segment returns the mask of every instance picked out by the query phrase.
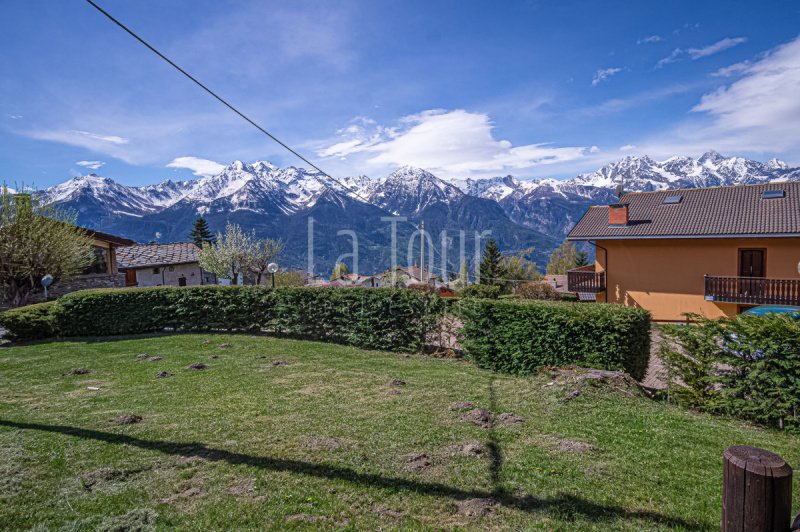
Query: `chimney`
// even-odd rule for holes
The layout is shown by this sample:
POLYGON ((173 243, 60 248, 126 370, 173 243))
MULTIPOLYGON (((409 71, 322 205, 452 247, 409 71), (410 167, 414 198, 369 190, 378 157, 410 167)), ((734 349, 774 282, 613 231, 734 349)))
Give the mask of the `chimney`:
POLYGON ((629 219, 628 204, 620 203, 610 204, 608 208, 609 217, 608 222, 609 226, 614 227, 624 227, 628 225, 629 219))

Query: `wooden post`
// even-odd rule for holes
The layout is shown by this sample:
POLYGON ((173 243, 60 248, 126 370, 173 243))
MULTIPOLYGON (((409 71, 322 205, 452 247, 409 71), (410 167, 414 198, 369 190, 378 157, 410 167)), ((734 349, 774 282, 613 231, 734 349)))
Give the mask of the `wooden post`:
POLYGON ((724 451, 724 467, 723 476, 721 532, 788 531, 790 527, 791 509, 792 469, 780 456, 765 450, 748 446, 733 446, 724 451))

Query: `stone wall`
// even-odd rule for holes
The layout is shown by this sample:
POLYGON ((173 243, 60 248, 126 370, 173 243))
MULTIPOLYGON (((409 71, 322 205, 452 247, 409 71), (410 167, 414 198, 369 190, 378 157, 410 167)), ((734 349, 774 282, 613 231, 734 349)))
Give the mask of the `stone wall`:
MULTIPOLYGON (((125 275, 121 273, 113 274, 83 275, 65 281, 61 281, 52 285, 48 290, 49 299, 54 299, 71 292, 87 289, 104 288, 114 288, 125 287, 125 275)), ((31 296, 29 303, 34 303, 44 301, 44 292, 37 292, 31 296)))

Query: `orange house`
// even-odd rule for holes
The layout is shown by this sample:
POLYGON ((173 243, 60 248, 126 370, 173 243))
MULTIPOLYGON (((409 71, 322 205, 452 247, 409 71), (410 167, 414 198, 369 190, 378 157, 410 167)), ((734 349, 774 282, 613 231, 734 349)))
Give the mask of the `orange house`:
POLYGON ((569 290, 581 293, 595 293, 599 302, 610 302, 645 308, 652 313, 654 321, 683 321, 685 313, 698 313, 712 318, 734 315, 752 306, 764 304, 800 305, 800 182, 779 183, 632 193, 625 194, 617 204, 590 208, 567 236, 569 241, 588 241, 596 247, 596 264, 567 272, 569 290))

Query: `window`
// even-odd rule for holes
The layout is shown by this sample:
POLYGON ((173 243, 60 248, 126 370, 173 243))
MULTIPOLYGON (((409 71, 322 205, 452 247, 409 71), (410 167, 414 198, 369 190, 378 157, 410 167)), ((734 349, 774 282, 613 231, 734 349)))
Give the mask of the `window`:
POLYGON ((153 267, 152 273, 156 275, 160 273, 160 271, 158 267, 154 268, 153 267))
POLYGON ((785 190, 767 190, 762 193, 762 199, 776 199, 785 197, 785 190))
POLYGON ((108 268, 109 264, 108 257, 108 249, 94 246, 92 253, 92 264, 84 270, 83 274, 87 275, 92 274, 99 274, 108 273, 108 268))
POLYGON ((673 195, 671 196, 666 196, 663 202, 663 204, 677 204, 681 202, 682 200, 682 196, 680 195, 673 195))

